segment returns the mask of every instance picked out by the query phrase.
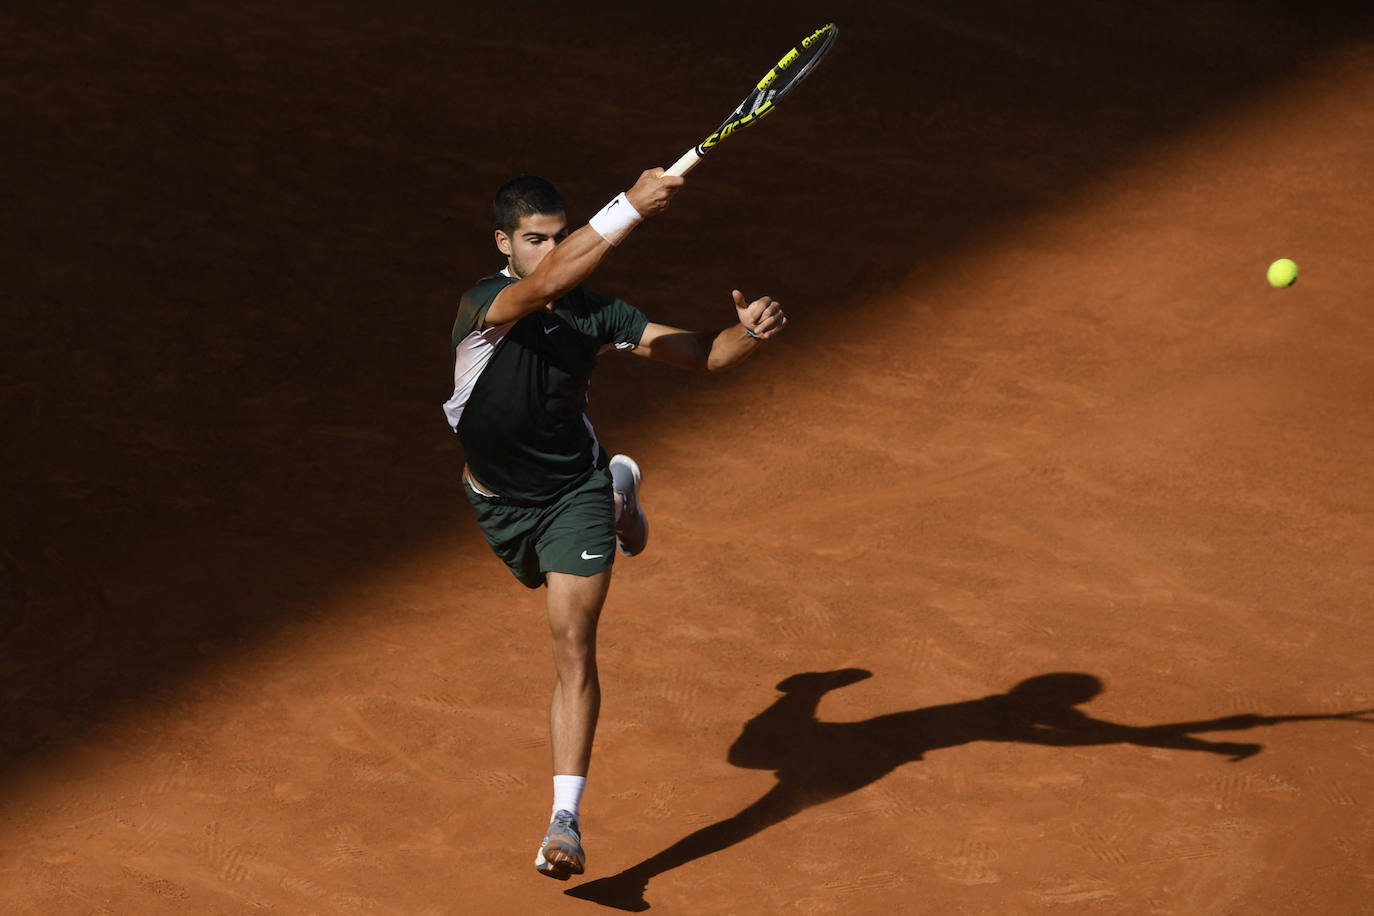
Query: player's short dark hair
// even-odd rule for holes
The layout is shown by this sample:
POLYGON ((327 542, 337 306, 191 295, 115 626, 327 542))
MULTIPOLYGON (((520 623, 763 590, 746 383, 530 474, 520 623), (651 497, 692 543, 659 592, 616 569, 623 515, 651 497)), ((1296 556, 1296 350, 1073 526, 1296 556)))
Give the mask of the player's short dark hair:
POLYGON ((518 175, 505 182, 496 193, 493 206, 496 227, 509 234, 514 233, 523 217, 536 215, 549 215, 565 213, 565 207, 563 199, 552 183, 540 177, 531 175, 518 175))

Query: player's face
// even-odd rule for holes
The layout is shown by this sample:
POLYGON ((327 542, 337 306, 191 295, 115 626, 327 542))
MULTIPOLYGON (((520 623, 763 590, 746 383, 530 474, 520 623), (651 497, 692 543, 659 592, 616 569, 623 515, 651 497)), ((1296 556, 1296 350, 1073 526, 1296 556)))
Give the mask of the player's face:
POLYGON ((508 234, 501 230, 496 230, 496 239, 499 250, 508 257, 511 271, 516 278, 528 277, 548 253, 568 235, 566 215, 562 213, 552 214, 539 214, 522 217, 514 233, 508 234))

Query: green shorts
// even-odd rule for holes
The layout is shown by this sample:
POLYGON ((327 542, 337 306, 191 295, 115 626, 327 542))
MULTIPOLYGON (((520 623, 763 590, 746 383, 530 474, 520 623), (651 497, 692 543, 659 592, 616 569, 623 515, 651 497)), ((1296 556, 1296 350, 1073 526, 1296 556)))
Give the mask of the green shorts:
POLYGON ((595 575, 613 564, 616 547, 612 480, 608 470, 596 469, 579 485, 552 503, 542 506, 515 505, 498 497, 486 497, 476 492, 464 480, 464 490, 475 512, 478 524, 496 554, 525 586, 535 589, 545 584, 546 573, 555 572, 583 576, 595 575))

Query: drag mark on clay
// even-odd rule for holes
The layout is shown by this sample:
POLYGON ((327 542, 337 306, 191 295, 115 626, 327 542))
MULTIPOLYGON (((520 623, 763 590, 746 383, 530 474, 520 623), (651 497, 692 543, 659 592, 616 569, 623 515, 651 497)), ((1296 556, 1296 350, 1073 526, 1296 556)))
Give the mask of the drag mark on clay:
POLYGON ((858 893, 871 890, 894 888, 908 883, 908 879, 901 875, 890 872, 882 872, 874 874, 865 875, 846 881, 827 882, 822 886, 827 890, 842 893, 858 893))
POLYGON ((412 758, 403 750, 381 734, 365 719, 356 707, 349 707, 348 713, 358 727, 390 756, 398 760, 412 771, 435 783, 442 783, 447 782, 420 764, 412 758))
POLYGON ((1070 879, 1067 883, 1037 893, 1038 898, 1047 905, 1056 906, 1090 903, 1118 896, 1118 891, 1095 879, 1089 879, 1089 884, 1070 879))

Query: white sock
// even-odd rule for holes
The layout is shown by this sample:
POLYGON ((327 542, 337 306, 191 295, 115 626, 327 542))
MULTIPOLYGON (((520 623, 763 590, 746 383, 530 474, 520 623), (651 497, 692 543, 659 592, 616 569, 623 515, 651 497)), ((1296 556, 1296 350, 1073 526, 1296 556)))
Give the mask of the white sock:
POLYGON ((556 775, 553 777, 554 787, 553 814, 562 809, 568 811, 576 818, 580 818, 580 801, 584 791, 586 783, 586 777, 568 775, 556 775))

